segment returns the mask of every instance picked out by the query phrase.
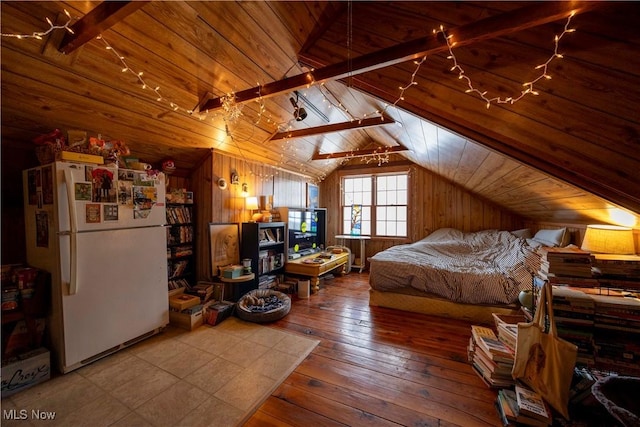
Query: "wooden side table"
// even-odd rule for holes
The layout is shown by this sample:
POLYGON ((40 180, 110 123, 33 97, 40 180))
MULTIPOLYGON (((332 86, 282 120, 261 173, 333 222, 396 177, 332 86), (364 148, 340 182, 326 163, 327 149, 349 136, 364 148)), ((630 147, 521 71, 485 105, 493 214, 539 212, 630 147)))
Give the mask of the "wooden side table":
POLYGON ((358 240, 360 245, 359 252, 359 264, 352 264, 352 268, 359 268, 359 271, 361 274, 366 265, 366 241, 371 239, 371 236, 353 235, 336 235, 335 238, 340 244, 344 246, 344 240, 358 240))
POLYGON ((225 290, 224 295, 229 295, 228 300, 230 301, 237 302, 243 295, 252 290, 255 289, 254 282, 255 276, 254 272, 249 274, 240 276, 236 278, 226 278, 218 275, 218 279, 225 284, 225 290))

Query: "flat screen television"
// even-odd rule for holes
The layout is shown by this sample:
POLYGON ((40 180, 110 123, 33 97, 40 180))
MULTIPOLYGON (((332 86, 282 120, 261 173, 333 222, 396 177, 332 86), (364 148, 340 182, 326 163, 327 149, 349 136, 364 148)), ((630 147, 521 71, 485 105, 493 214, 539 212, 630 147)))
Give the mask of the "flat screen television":
POLYGON ((313 254, 323 250, 326 243, 326 209, 318 209, 286 208, 286 215, 288 234, 288 238, 287 242, 289 259, 294 259, 298 257, 313 254))

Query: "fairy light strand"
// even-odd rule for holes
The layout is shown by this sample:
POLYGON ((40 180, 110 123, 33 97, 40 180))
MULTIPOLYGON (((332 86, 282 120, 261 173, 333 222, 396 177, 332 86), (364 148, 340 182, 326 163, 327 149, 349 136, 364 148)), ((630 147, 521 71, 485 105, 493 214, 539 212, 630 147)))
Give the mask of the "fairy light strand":
POLYGON ((477 95, 486 102, 486 108, 489 109, 492 103, 501 104, 514 104, 528 95, 539 95, 539 91, 535 90, 534 85, 543 79, 550 80, 551 76, 547 73, 549 65, 555 58, 562 59, 563 55, 559 53, 559 42, 565 34, 575 32, 575 29, 569 28, 572 17, 576 14, 573 11, 569 16, 561 34, 554 37, 554 50, 552 55, 543 63, 533 68, 536 70, 541 70, 540 75, 531 81, 522 83, 523 89, 518 96, 502 98, 501 96, 491 97, 487 96, 488 91, 482 91, 476 88, 471 79, 466 75, 464 70, 458 62, 453 50, 456 42, 451 40, 453 36, 447 35, 442 25, 439 30, 433 30, 434 34, 442 33, 446 42, 449 53, 448 59, 452 61, 453 65, 449 71, 458 71, 458 79, 463 80, 467 83, 468 88, 464 93, 471 93, 477 95))
MULTIPOLYGON (((561 34, 555 36, 553 54, 543 63, 536 66, 534 70, 541 70, 540 75, 531 81, 523 83, 524 88, 518 96, 502 98, 500 96, 489 98, 486 91, 482 91, 476 88, 459 63, 453 51, 456 42, 452 40, 453 36, 447 35, 442 25, 439 31, 434 29, 433 34, 442 33, 446 42, 450 60, 454 63, 449 71, 457 71, 459 80, 465 80, 468 87, 464 93, 474 93, 486 102, 486 109, 490 108, 492 103, 501 104, 514 104, 527 95, 539 95, 538 91, 533 86, 543 79, 552 79, 547 71, 550 63, 556 58, 560 59, 564 57, 559 51, 559 42, 566 34, 576 31, 568 27, 575 12, 571 12, 561 34)), ((378 115, 384 122, 384 113, 391 107, 398 108, 398 103, 405 100, 405 93, 412 87, 418 85, 416 77, 427 56, 413 62, 415 67, 408 85, 398 87, 400 92, 398 98, 392 103, 386 103, 382 111, 376 110, 358 117, 352 114, 330 90, 326 87, 324 82, 317 86, 323 96, 323 102, 327 102, 330 108, 336 108, 345 114, 348 120, 361 122, 368 117, 378 115), (336 100, 331 100, 327 93, 336 100)), ((119 54, 108 41, 100 35, 95 39, 103 41, 107 50, 113 53, 121 63, 123 73, 128 72, 136 76, 139 85, 145 90, 150 89, 154 94, 157 102, 166 102, 172 110, 177 112, 181 110, 188 115, 193 115, 193 109, 186 109, 163 96, 159 86, 150 87, 143 77, 144 73, 133 70, 128 64, 125 57, 119 54)), ((229 130, 228 123, 236 121, 243 116, 242 108, 236 100, 235 95, 232 91, 220 97, 223 112, 222 117, 225 123, 225 131, 245 158, 229 130)), ((72 34, 74 33, 70 26, 72 19, 69 13, 65 8, 64 12, 69 19, 64 25, 54 25, 49 18, 45 18, 50 28, 43 32, 34 32, 30 34, 19 34, 1 33, 2 37, 11 37, 19 39, 35 38, 40 39, 58 29, 63 29, 72 34)), ((362 157, 361 161, 368 163, 377 161, 379 166, 389 161, 389 152, 380 151, 362 157)), ((266 111, 261 91, 262 85, 258 84, 258 97, 255 101, 258 105, 258 118, 252 123, 255 127, 260 123, 266 111)), ((199 120, 214 119, 220 116, 207 110, 198 114, 199 120)), ((312 69, 307 72, 307 89, 316 85, 312 69)), ((354 155, 340 159, 341 165, 358 156, 354 155)), ((276 123, 272 119, 268 118, 267 123, 276 123)), ((277 125, 278 130, 282 130, 281 126, 277 125)), ((284 144, 288 144, 287 137, 284 144)), ((398 121, 399 126, 404 124, 398 121)), ((298 161, 303 169, 303 164, 298 161)))
POLYGON ((31 34, 23 34, 1 33, 1 37, 7 37, 21 39, 36 38, 34 39, 40 40, 55 30, 59 29, 63 29, 71 34, 75 34, 73 30, 70 27, 71 22, 73 19, 68 11, 64 8, 64 12, 68 19, 66 23, 62 25, 54 25, 50 18, 45 17, 46 22, 49 24, 50 28, 43 32, 34 32, 31 34))

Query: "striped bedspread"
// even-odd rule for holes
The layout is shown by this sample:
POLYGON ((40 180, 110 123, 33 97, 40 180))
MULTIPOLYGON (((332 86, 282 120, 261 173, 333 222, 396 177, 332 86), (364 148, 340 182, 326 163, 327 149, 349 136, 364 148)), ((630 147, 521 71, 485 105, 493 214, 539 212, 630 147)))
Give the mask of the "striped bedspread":
POLYGON ((422 240, 411 244, 395 246, 378 253, 370 258, 370 286, 378 291, 392 291, 397 288, 408 286, 443 297, 455 302, 479 304, 509 304, 515 302, 521 290, 531 289, 532 272, 539 270, 540 256, 525 240, 517 237, 506 231, 487 230, 471 233, 463 233, 458 230, 448 228, 437 230, 422 240))

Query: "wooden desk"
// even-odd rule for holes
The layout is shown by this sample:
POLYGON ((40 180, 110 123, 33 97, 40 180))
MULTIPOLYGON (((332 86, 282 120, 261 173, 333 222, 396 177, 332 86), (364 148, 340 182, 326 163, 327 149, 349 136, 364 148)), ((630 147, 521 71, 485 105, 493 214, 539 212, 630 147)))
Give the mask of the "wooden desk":
POLYGON ((360 244, 359 253, 359 264, 352 264, 352 268, 359 268, 359 271, 361 274, 366 265, 366 246, 365 248, 366 241, 371 239, 371 236, 353 235, 336 235, 335 238, 340 244, 344 246, 344 240, 358 240, 360 244))
POLYGON ((285 269, 286 273, 308 276, 311 278, 311 289, 315 294, 319 289, 319 277, 340 267, 343 269, 348 261, 349 255, 346 251, 339 254, 333 254, 332 259, 324 259, 322 263, 308 263, 317 258, 319 254, 314 254, 306 256, 293 260, 288 260, 285 265, 285 269))

